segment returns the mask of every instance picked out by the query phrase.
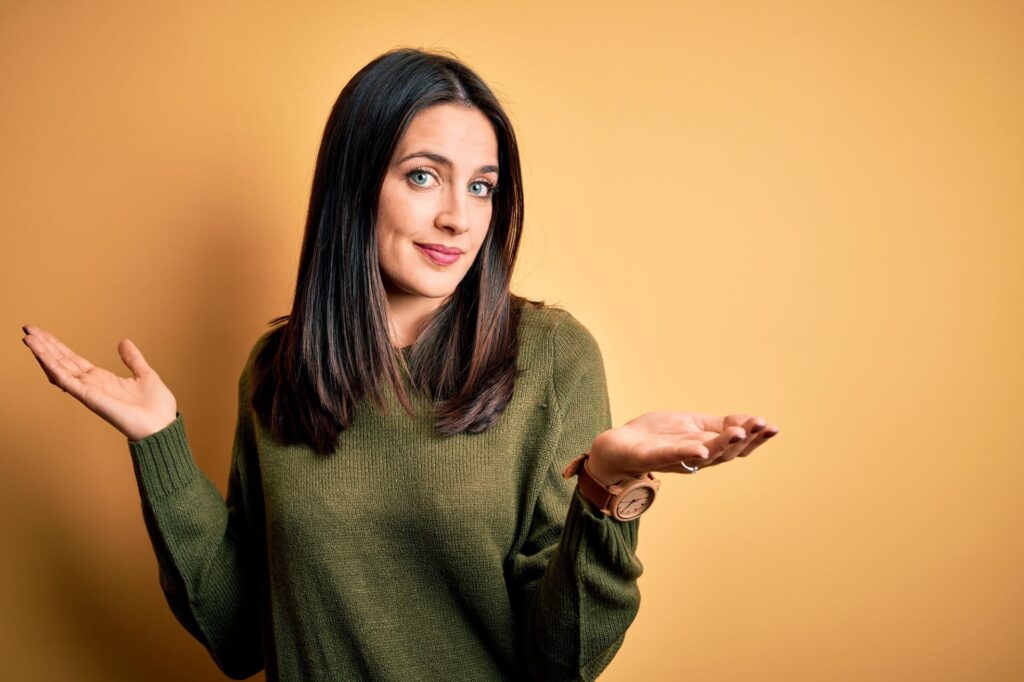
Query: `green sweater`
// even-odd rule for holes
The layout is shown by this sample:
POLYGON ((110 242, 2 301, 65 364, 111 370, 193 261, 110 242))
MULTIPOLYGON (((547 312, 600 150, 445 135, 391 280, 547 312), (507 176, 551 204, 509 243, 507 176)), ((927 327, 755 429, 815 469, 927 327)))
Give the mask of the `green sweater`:
POLYGON ((601 352, 592 334, 566 310, 525 306, 521 321, 517 380, 512 400, 498 421, 484 433, 441 437, 434 432, 429 400, 414 393, 415 419, 403 411, 390 391, 388 415, 364 398, 331 457, 320 457, 305 446, 283 446, 272 440, 249 405, 249 378, 255 354, 269 331, 255 342, 239 380, 239 406, 225 499, 193 459, 180 411, 171 425, 138 441, 128 441, 146 524, 158 561, 160 585, 177 620, 210 651, 215 663, 232 679, 246 678, 265 668, 268 680, 593 680, 604 670, 620 647, 639 607, 638 578, 644 569, 636 554, 639 518, 625 523, 603 515, 579 494, 575 478, 562 479, 562 468, 612 424, 601 352))

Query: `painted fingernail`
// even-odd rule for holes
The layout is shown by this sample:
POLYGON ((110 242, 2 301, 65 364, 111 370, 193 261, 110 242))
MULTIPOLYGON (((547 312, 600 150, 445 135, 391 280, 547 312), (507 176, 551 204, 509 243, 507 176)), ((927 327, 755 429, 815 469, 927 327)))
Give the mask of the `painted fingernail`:
POLYGON ((769 431, 764 434, 763 438, 767 439, 772 437, 777 434, 777 431, 769 431))
POLYGON ((756 424, 750 429, 751 433, 756 433, 760 432, 763 427, 760 425, 756 425, 756 424))
POLYGON ((738 436, 734 436, 730 439, 729 444, 734 444, 739 442, 744 439, 741 438, 743 437, 738 436))

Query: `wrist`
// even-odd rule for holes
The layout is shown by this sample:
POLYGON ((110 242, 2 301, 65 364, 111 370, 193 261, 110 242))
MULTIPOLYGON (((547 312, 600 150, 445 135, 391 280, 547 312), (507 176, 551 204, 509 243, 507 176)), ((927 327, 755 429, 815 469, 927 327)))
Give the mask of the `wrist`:
POLYGON ((562 472, 563 478, 569 478, 574 475, 578 476, 577 494, 592 512, 596 511, 620 521, 627 521, 635 518, 644 512, 650 505, 660 485, 660 481, 648 473, 637 475, 628 472, 604 471, 599 462, 591 460, 590 452, 587 452, 573 459, 562 472), (601 479, 596 478, 592 468, 601 479))
POLYGON ((630 474, 608 469, 602 465, 600 461, 595 458, 591 453, 584 461, 583 465, 592 479, 604 487, 607 488, 620 482, 630 477, 630 474))

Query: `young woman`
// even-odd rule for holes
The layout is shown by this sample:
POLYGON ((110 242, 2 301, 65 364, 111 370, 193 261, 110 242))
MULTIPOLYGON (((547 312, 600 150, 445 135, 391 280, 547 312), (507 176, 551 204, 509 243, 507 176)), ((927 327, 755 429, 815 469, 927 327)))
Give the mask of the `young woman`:
POLYGON ((370 61, 342 90, 326 125, 318 156, 291 314, 274 319, 254 344, 239 378, 238 412, 226 499, 194 462, 175 398, 128 338, 117 347, 132 377, 120 378, 78 356, 48 331, 29 325, 24 338, 50 380, 126 435, 164 593, 175 616, 231 678, 240 679, 265 669, 269 680, 356 679, 405 680, 595 679, 616 653, 639 608, 638 516, 651 504, 658 484, 651 472, 686 473, 744 456, 778 431, 762 418, 739 414, 720 417, 688 412, 652 412, 613 429, 601 353, 591 333, 567 311, 509 293, 523 223, 523 197, 517 143, 508 118, 489 88, 473 71, 448 54, 399 48, 370 61))

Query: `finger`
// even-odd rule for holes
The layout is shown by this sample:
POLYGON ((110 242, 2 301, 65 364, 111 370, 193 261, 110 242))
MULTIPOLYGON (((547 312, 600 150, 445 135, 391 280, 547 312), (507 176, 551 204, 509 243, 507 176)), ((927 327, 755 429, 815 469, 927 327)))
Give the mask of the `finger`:
POLYGON ((741 426, 752 418, 752 415, 741 413, 734 413, 724 416, 700 413, 692 413, 694 421, 704 430, 721 433, 730 427, 741 426))
POLYGON ((738 414, 726 416, 726 422, 742 420, 742 427, 746 433, 741 440, 731 439, 729 444, 717 460, 726 462, 749 453, 750 450, 763 440, 760 436, 766 423, 763 418, 738 414))
POLYGON ((673 461, 667 462, 660 466, 655 470, 672 473, 693 473, 687 469, 694 467, 705 468, 717 464, 724 453, 729 453, 728 449, 734 444, 729 441, 741 442, 746 434, 738 427, 728 427, 724 433, 700 432, 704 446, 708 451, 708 456, 702 458, 679 456, 675 457, 673 461), (684 462, 688 466, 683 466, 680 462, 684 462))
POLYGON ((84 385, 76 376, 77 367, 72 363, 67 363, 62 356, 55 356, 45 342, 34 335, 23 337, 24 342, 30 347, 34 355, 48 377, 50 382, 79 399, 83 398, 84 385))
POLYGON ((744 433, 742 428, 730 427, 722 434, 702 433, 711 437, 704 441, 706 446, 713 449, 710 456, 704 459, 684 458, 674 464, 666 464, 651 470, 666 473, 694 473, 693 468, 702 469, 730 461, 738 456, 745 456, 765 440, 775 435, 779 430, 772 424, 765 423, 763 419, 753 418, 745 421, 753 428, 758 428, 758 433, 744 433))
POLYGON ((24 336, 25 343, 31 348, 38 358, 43 360, 45 368, 52 379, 58 380, 59 376, 53 372, 55 367, 61 368, 67 373, 73 376, 78 376, 82 372, 77 365, 68 358, 42 335, 24 336))
POLYGON ((26 336, 23 338, 23 342, 32 352, 33 358, 42 369, 51 383, 56 384, 56 379, 46 364, 40 357, 38 352, 32 346, 39 342, 26 336))
POLYGON ((130 339, 124 338, 118 345, 118 351, 121 358, 124 363, 132 372, 135 377, 139 378, 151 372, 152 368, 148 365, 141 352, 130 339))
POLYGON ((710 455, 712 459, 717 459, 727 452, 733 446, 745 439, 747 435, 743 428, 738 426, 728 426, 719 434, 705 444, 710 451, 710 455))
POLYGON ((770 438, 775 436, 778 432, 778 428, 772 424, 766 424, 765 428, 757 434, 757 437, 750 442, 738 456, 743 457, 747 456, 757 447, 770 438))
POLYGON ((746 457, 758 446, 764 442, 763 431, 762 432, 754 435, 750 438, 748 442, 744 443, 741 451, 736 455, 739 457, 746 457))
POLYGON ((51 353, 55 357, 60 358, 69 369, 76 375, 93 370, 93 364, 81 356, 74 352, 57 338, 54 334, 42 328, 34 327, 34 335, 39 337, 43 342, 47 344, 51 353), (70 367, 67 363, 71 363, 70 367))
POLYGON ((667 473, 695 473, 694 469, 698 470, 714 465, 708 458, 690 457, 685 457, 672 462, 666 463, 650 469, 649 471, 667 473))
POLYGON ((701 462, 698 461, 688 462, 684 459, 677 463, 677 467, 671 471, 681 473, 692 474, 696 473, 701 467, 701 462))
POLYGON ((730 427, 724 434, 710 431, 695 431, 685 437, 699 440, 708 451, 708 455, 704 457, 698 457, 677 453, 651 470, 669 473, 694 473, 689 470, 695 467, 702 469, 717 464, 722 454, 730 445, 729 441, 735 439, 742 439, 745 435, 740 427, 730 427))
POLYGON ((749 434, 757 434, 763 430, 766 424, 766 420, 764 418, 757 416, 751 416, 741 424, 745 431, 749 434))
POLYGON ((716 432, 694 430, 684 436, 677 438, 670 442, 654 446, 648 459, 650 463, 646 468, 651 471, 658 471, 672 473, 688 473, 688 468, 707 466, 711 459, 711 451, 707 444, 721 435, 716 432), (684 467, 679 463, 684 461, 688 464, 684 467))
POLYGON ((756 423, 757 417, 744 413, 731 413, 724 418, 723 420, 725 427, 734 426, 740 426, 746 428, 747 423, 756 423))
POLYGON ((74 352, 54 335, 50 334, 51 343, 69 360, 75 364, 82 372, 86 372, 92 370, 94 365, 84 357, 74 352))
POLYGON ((735 458, 742 449, 747 439, 753 437, 748 434, 740 427, 736 426, 727 427, 725 431, 719 436, 715 440, 709 447, 713 446, 710 460, 715 464, 730 461, 735 458))
POLYGON ((763 440, 762 436, 766 423, 763 418, 754 416, 749 418, 743 423, 743 427, 747 433, 747 437, 744 442, 737 445, 737 452, 733 455, 728 457, 727 461, 737 457, 745 457, 763 440))
POLYGON ((693 421, 704 431, 711 431, 717 434, 721 433, 726 426, 723 416, 718 415, 694 412, 691 413, 693 421))
MULTIPOLYGON (((678 466, 678 462, 684 458, 692 458, 696 460, 705 460, 711 451, 702 443, 708 438, 701 438, 697 436, 705 432, 695 432, 684 437, 670 439, 665 438, 646 445, 644 449, 643 457, 646 469, 651 469, 664 466, 678 466)), ((709 434, 711 439, 718 434, 709 434)))
MULTIPOLYGON (((716 459, 716 463, 733 461, 745 446, 748 439, 744 438, 739 440, 737 443, 730 445, 724 449, 716 459)), ((748 438, 753 438, 753 436, 748 436, 748 438)))
POLYGON ((679 462, 674 468, 666 468, 666 470, 675 473, 696 473, 697 471, 705 469, 721 464, 723 460, 719 458, 717 459, 712 457, 702 460, 691 459, 679 462), (695 470, 690 471, 687 467, 695 470))

